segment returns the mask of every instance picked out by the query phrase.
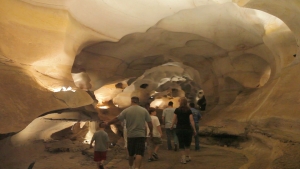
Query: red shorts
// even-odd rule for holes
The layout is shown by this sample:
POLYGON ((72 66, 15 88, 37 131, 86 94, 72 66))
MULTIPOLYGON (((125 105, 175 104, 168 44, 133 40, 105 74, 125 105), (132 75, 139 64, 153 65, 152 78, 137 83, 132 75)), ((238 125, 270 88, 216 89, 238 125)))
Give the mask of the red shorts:
POLYGON ((106 157, 107 151, 94 151, 94 161, 97 161, 95 162, 99 161, 106 160, 106 157))

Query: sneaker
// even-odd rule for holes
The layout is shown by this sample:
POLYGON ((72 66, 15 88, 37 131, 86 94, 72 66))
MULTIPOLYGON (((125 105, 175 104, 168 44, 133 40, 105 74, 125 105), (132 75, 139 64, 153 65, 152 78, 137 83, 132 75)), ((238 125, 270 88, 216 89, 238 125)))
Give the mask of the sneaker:
POLYGON ((154 154, 153 152, 152 157, 154 160, 158 160, 158 156, 155 152, 154 154))
POLYGON ((174 146, 174 148, 175 146, 174 151, 177 151, 178 148, 176 143, 174 146))
POLYGON ((186 156, 186 162, 190 162, 191 161, 191 157, 190 156, 186 156))
POLYGON ((181 159, 181 163, 186 164, 186 160, 187 159, 183 158, 181 159))
POLYGON ((148 162, 151 162, 155 160, 151 157, 151 158, 148 159, 148 162))

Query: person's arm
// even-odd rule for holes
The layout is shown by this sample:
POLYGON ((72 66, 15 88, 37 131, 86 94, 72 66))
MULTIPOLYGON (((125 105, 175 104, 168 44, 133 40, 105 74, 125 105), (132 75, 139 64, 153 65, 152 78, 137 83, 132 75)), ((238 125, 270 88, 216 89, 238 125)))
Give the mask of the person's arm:
POLYGON ((108 126, 115 123, 119 121, 118 117, 116 117, 105 124, 108 126))
POLYGON ((95 140, 94 141, 94 136, 93 136, 90 142, 90 148, 94 148, 93 147, 92 145, 95 140))
POLYGON ((193 116, 191 113, 189 116, 190 123, 192 127, 194 134, 195 136, 196 134, 195 124, 194 121, 193 116))
POLYGON ((177 123, 177 114, 174 114, 172 122, 171 129, 173 129, 175 124, 177 123))
POLYGON ((165 117, 166 116, 162 115, 162 121, 161 128, 165 128, 165 117))
POLYGON ((162 124, 165 125, 165 110, 163 110, 162 117, 162 124))
POLYGON ((202 119, 201 113, 199 111, 198 113, 198 118, 199 120, 202 119))
POLYGON ((108 151, 109 148, 109 144, 110 142, 108 138, 107 143, 106 147, 108 151))
POLYGON ((161 138, 163 134, 162 132, 160 124, 158 127, 157 125, 157 130, 159 131, 161 138))
POLYGON ((162 132, 161 125, 158 118, 156 117, 154 121, 151 121, 154 123, 152 124, 156 126, 154 127, 156 127, 158 132, 160 133, 160 137, 162 137, 162 132))
POLYGON ((153 133, 153 126, 152 121, 148 122, 147 123, 150 131, 149 132, 150 137, 154 136, 152 135, 153 133))
POLYGON ((106 134, 107 144, 106 149, 107 147, 107 152, 109 148, 110 139, 107 133, 106 134))

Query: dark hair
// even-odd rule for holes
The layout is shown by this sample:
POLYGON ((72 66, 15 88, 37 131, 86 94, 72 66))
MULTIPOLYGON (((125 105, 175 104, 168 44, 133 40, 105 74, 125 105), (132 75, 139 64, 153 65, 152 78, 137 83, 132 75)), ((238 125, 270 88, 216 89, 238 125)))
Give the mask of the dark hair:
POLYGON ((190 110, 189 109, 189 107, 187 105, 187 99, 183 97, 182 98, 181 97, 179 101, 180 103, 179 109, 180 108, 184 111, 190 110))
POLYGON ((195 107, 195 104, 194 103, 190 103, 189 106, 193 108, 195 107))
POLYGON ((173 102, 171 100, 168 104, 168 106, 173 106, 173 102))
POLYGON ((148 109, 149 113, 150 114, 155 111, 156 111, 156 109, 152 107, 151 107, 148 109))
POLYGON ((134 103, 139 103, 139 98, 135 96, 133 97, 131 97, 131 102, 134 103))
POLYGON ((103 122, 102 120, 99 124, 99 128, 105 128, 101 126, 103 125, 101 124, 105 124, 104 120, 103 122))

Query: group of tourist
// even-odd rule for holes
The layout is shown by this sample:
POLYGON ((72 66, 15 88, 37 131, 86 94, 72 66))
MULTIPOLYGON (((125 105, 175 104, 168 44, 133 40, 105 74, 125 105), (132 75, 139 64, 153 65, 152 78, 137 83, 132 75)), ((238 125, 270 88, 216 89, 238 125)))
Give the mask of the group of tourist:
MULTIPOLYGON (((131 97, 131 106, 125 109, 116 117, 110 121, 99 123, 100 131, 95 132, 90 144, 90 148, 95 140, 94 157, 94 161, 96 161, 98 169, 103 169, 103 163, 106 158, 106 151, 107 153, 109 139, 107 134, 103 129, 108 126, 117 122, 123 122, 124 128, 124 138, 127 134, 127 140, 125 137, 125 147, 127 147, 128 160, 130 169, 138 169, 141 167, 142 159, 146 148, 145 143, 147 144, 148 156, 148 161, 150 162, 158 159, 158 154, 157 154, 159 147, 162 143, 162 127, 156 114, 156 109, 151 107, 147 109, 139 106, 139 97, 131 97)), ((198 133, 199 127, 199 121, 201 117, 200 111, 196 109, 194 103, 190 103, 189 106, 186 98, 181 98, 179 101, 180 104, 178 108, 173 108, 173 102, 169 102, 167 108, 163 110, 162 119, 166 132, 167 140, 167 146, 168 150, 181 151, 181 163, 185 164, 191 160, 190 153, 190 147, 193 135, 195 138, 195 149, 196 151, 200 150, 198 133), (174 150, 172 146, 172 137, 174 144, 174 150)))

